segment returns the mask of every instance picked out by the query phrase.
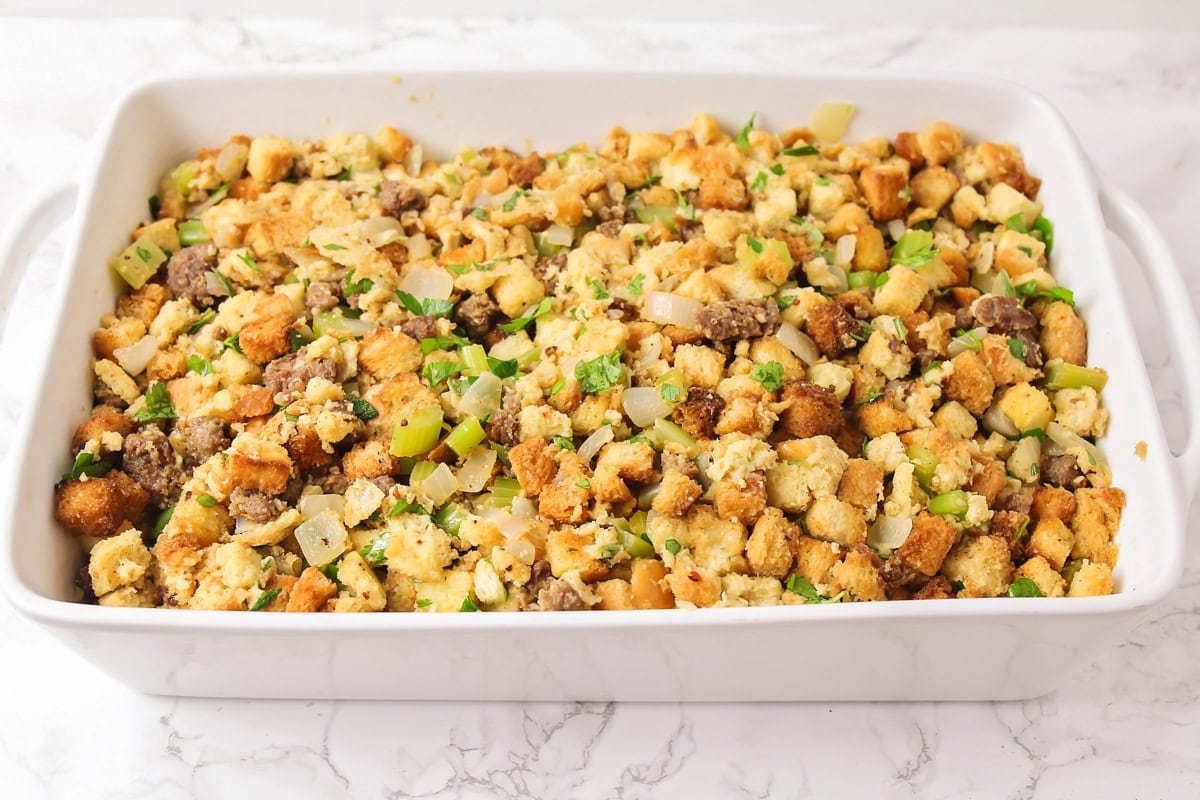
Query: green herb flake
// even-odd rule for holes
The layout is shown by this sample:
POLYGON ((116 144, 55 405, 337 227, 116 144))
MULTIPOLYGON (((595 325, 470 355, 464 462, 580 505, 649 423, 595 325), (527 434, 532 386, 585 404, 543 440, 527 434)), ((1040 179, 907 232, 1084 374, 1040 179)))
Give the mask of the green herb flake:
POLYGON ((249 611, 261 611, 270 605, 279 595, 282 591, 280 587, 275 587, 262 592, 256 600, 253 605, 250 606, 249 611))
POLYGON ((352 268, 345 277, 344 282, 344 293, 346 297, 368 292, 374 287, 374 281, 369 278, 363 278, 356 281, 353 277, 356 270, 352 268))
POLYGON ((206 493, 196 496, 196 502, 201 506, 207 508, 213 508, 216 504, 216 500, 210 495, 206 493))
POLYGON ((781 155, 788 156, 800 156, 819 155, 819 149, 815 146, 810 144, 797 147, 786 148, 781 151, 781 155))
POLYGON ((1019 528, 1014 537, 1015 540, 1018 541, 1024 536, 1030 523, 1030 518, 1027 516, 1022 522, 1021 526, 1019 528))
POLYGON ((1018 359, 1024 360, 1026 356, 1026 344, 1020 339, 1010 337, 1007 340, 1008 347, 1012 355, 1018 359))
POLYGON ((770 172, 777 176, 782 176, 784 173, 784 168, 782 164, 774 164, 769 168, 770 172))
POLYGON ((552 305, 551 299, 547 297, 535 305, 528 308, 518 317, 507 323, 503 323, 498 326, 501 330, 510 333, 514 333, 523 329, 532 322, 550 312, 552 305))
POLYGON ((550 388, 546 396, 548 399, 553 397, 565 388, 565 379, 559 378, 550 388))
POLYGON ((844 590, 831 598, 826 598, 820 595, 810 581, 804 576, 800 574, 794 574, 786 581, 786 589, 804 598, 807 603, 835 603, 840 601, 844 595, 844 590))
POLYGON ((760 192, 765 189, 768 178, 767 173, 759 171, 750 185, 750 190, 754 192, 760 192))
POLYGON ((1011 583, 1006 592, 1007 597, 1041 597, 1043 596, 1037 584, 1032 579, 1025 577, 1021 577, 1011 583))
POLYGON ((815 181, 816 184, 822 186, 829 186, 832 182, 830 178, 822 176, 823 177, 818 177, 815 181))
POLYGON ((205 358, 198 354, 190 354, 186 361, 186 371, 195 373, 202 376, 212 374, 213 370, 211 363, 205 358))
POLYGON ((599 558, 611 567, 614 560, 617 555, 624 550, 623 545, 619 542, 612 542, 599 547, 600 554, 599 558))
POLYGON ((751 250, 757 254, 761 254, 764 250, 764 243, 753 237, 747 237, 746 243, 751 250))
POLYGON ((472 216, 480 220, 485 220, 487 217, 487 210, 482 207, 477 207, 470 212, 470 216, 472 216))
POLYGON ((402 305, 416 316, 428 316, 449 318, 454 308, 454 301, 447 299, 425 298, 418 300, 413 294, 397 289, 395 293, 402 305))
POLYGON ((431 388, 435 388, 444 382, 450 377, 459 374, 464 368, 462 364, 445 360, 427 362, 422 369, 422 375, 431 388))
POLYGON ((463 337, 452 334, 445 337, 436 337, 422 338, 421 345, 423 355, 427 355, 437 350, 447 350, 468 345, 470 342, 463 337))
POLYGON ((780 311, 783 311, 792 306, 798 299, 796 295, 784 295, 776 298, 776 303, 780 311))
POLYGON ((775 391, 783 387, 784 381, 783 367, 781 363, 776 361, 771 361, 764 363, 756 364, 751 371, 750 377, 761 384, 768 391, 775 391))
POLYGON ((578 362, 575 367, 575 377, 579 381, 582 391, 589 394, 596 394, 607 390, 620 381, 623 371, 619 352, 608 353, 591 360, 578 362))
POLYGON ((210 273, 215 276, 224 289, 228 296, 234 296, 234 291, 232 285, 226 276, 217 270, 211 270, 210 273))
POLYGON ((156 541, 172 518, 175 508, 174 504, 162 510, 158 515, 150 535, 150 542, 156 541))
POLYGON ((660 394, 665 401, 671 403, 678 402, 681 397, 682 391, 680 387, 670 383, 664 383, 660 388, 660 394))
POLYGON ((964 331, 960 330, 956 332, 954 339, 959 345, 971 350, 982 351, 982 344, 978 336, 972 331, 964 331))
POLYGON ((337 174, 334 179, 338 181, 346 181, 350 179, 352 175, 352 167, 348 166, 337 174))
POLYGON ((151 220, 157 219, 162 207, 161 198, 157 195, 153 195, 148 198, 148 207, 151 220))
POLYGON ((63 474, 60 480, 75 480, 85 475, 89 477, 99 477, 111 470, 112 465, 103 459, 96 459, 94 455, 84 450, 77 455, 69 472, 63 474))
POLYGON ((432 605, 432 599, 423 598, 416 601, 416 606, 420 608, 426 608, 432 605))
POLYGON ((575 451, 576 447, 571 439, 563 436, 556 436, 552 438, 552 443, 565 450, 575 451))
POLYGON ((940 254, 940 249, 934 247, 932 234, 926 231, 914 230, 903 235, 895 245, 891 258, 891 263, 916 268, 924 265, 930 262, 940 254))
POLYGON ((633 279, 628 286, 629 293, 633 295, 641 295, 644 290, 644 284, 646 277, 646 275, 642 273, 638 273, 633 279))
POLYGON ((504 212, 510 212, 514 211, 521 197, 527 196, 526 192, 522 190, 516 190, 502 205, 501 207, 504 212))
POLYGON ((673 555, 677 555, 681 550, 682 546, 676 539, 670 538, 664 541, 664 548, 673 555))
POLYGON ((758 112, 754 112, 746 123, 739 131, 735 139, 736 145, 740 151, 746 151, 749 147, 749 136, 754 127, 755 120, 758 112))
POLYGON ((335 243, 329 243, 321 246, 323 249, 331 251, 343 251, 347 249, 346 247, 335 243))
POLYGON ((591 489, 590 479, 584 478, 583 479, 577 480, 574 485, 579 488, 586 489, 591 489))
POLYGON ((510 359, 504 360, 498 359, 488 356, 487 359, 488 366, 490 371, 499 378, 503 379, 514 376, 518 371, 519 367, 519 363, 517 359, 510 359))
POLYGON ((460 607, 460 612, 477 612, 481 611, 468 593, 464 598, 462 605, 460 607))
POLYGON ((1029 247, 1021 245, 1017 249, 1029 258, 1033 258, 1033 250, 1029 247))
POLYGON ((1023 234, 1028 234, 1028 229, 1023 218, 1023 214, 1019 212, 1009 217, 1005 222, 1005 228, 1008 230, 1013 230, 1023 234))
POLYGON ((389 510, 386 516, 390 519, 406 513, 424 516, 432 516, 432 511, 417 503, 400 497, 389 510))
POLYGON ((351 394, 347 394, 346 399, 352 404, 355 414, 360 420, 365 421, 371 420, 379 415, 378 410, 368 401, 356 395, 351 394))
POLYGON ((227 337, 222 342, 224 349, 231 349, 238 353, 242 353, 240 342, 240 331, 227 337))
POLYGON ((192 335, 196 334, 200 329, 211 322, 215 319, 216 313, 214 309, 207 309, 195 320, 188 325, 187 332, 192 335))
POLYGON ((239 259, 255 272, 261 275, 262 271, 258 263, 249 252, 243 252, 238 255, 239 259))
POLYGON ((605 286, 599 281, 589 277, 586 282, 592 291, 594 299, 600 300, 605 299, 609 299, 610 295, 605 286))
POLYGON ((135 421, 143 422, 158 420, 174 419, 178 417, 165 383, 159 382, 154 382, 149 385, 145 395, 145 405, 137 411, 134 417, 135 421))

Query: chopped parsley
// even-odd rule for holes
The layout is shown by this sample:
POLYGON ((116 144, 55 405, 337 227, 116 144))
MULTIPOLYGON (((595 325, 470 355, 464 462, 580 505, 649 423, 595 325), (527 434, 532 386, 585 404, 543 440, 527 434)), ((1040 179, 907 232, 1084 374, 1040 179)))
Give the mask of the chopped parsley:
POLYGON ((934 247, 932 234, 926 231, 914 230, 907 233, 898 240, 893 250, 890 263, 916 268, 927 264, 940 254, 940 249, 934 247))
POLYGON ((776 361, 771 361, 755 365, 750 374, 751 378, 759 383, 768 391, 775 391, 783 387, 784 382, 783 367, 781 363, 776 361))
POLYGON ((352 167, 348 166, 336 175, 334 179, 338 181, 346 181, 350 179, 352 175, 352 167))
POLYGON ((249 611, 260 611, 268 606, 278 597, 281 592, 280 586, 263 591, 253 604, 250 606, 249 611))
POLYGON ((749 137, 750 133, 753 129, 757 114, 755 111, 744 126, 740 130, 736 136, 735 141, 738 149, 744 151, 749 148, 749 137))
POLYGON ((238 258, 242 261, 251 269, 258 274, 262 274, 262 270, 257 262, 249 252, 243 252, 238 255, 238 258))
POLYGON ((456 347, 460 347, 469 344, 468 340, 456 335, 452 334, 445 337, 430 337, 421 339, 422 354, 426 355, 437 350, 442 349, 447 350, 456 347))
POLYGON ((186 371, 195 373, 202 376, 212 374, 213 370, 211 363, 205 358, 198 354, 190 354, 186 361, 186 371))
POLYGON ((321 246, 323 249, 331 251, 343 251, 347 249, 346 247, 335 243, 329 243, 321 246))
POLYGON ((644 283, 646 278, 645 274, 640 273, 635 276, 628 286, 629 293, 633 295, 641 295, 644 290, 644 283))
POLYGON ((621 542, 612 542, 599 547, 600 554, 599 558, 611 567, 615 558, 623 549, 621 542))
POLYGON ((1069 288, 1057 286, 1047 290, 1039 290, 1036 280, 1030 280, 1016 285, 1014 288, 1018 296, 1025 298, 1035 297, 1051 299, 1064 302, 1073 307, 1075 306, 1074 294, 1069 288))
POLYGON ((566 437, 560 436, 556 436, 552 438, 552 443, 563 449, 572 451, 577 450, 572 440, 566 437))
POLYGON ((470 212, 470 215, 478 219, 482 220, 486 219, 487 215, 487 210, 482 207, 477 207, 470 212))
POLYGON ((83 450, 76 457, 70 471, 61 475, 61 480, 75 480, 84 475, 91 477, 98 477, 102 476, 112 469, 112 464, 100 459, 96 459, 94 455, 83 450))
POLYGON ((405 308, 417 316, 428 316, 449 318, 455 305, 453 301, 448 299, 424 298, 419 300, 410 293, 397 289, 395 294, 405 308))
POLYGON ((351 394, 347 394, 346 399, 352 404, 355 414, 360 420, 367 421, 378 416, 379 412, 370 402, 358 396, 351 394))
POLYGON ((157 219, 162 207, 161 200, 158 195, 153 195, 148 198, 148 207, 150 214, 150 218, 153 220, 157 219))
POLYGON ((583 478, 575 482, 575 486, 579 488, 586 489, 590 489, 591 485, 589 479, 583 478))
POLYGON ((213 508, 216 504, 216 500, 210 495, 206 493, 196 496, 196 502, 201 506, 207 508, 213 508))
POLYGON ((395 503, 385 516, 390 519, 406 513, 415 514, 423 516, 432 516, 432 511, 417 503, 400 497, 395 503))
POLYGON ((769 168, 770 172, 777 176, 782 176, 784 173, 784 168, 782 164, 774 164, 769 168))
POLYGON ((169 393, 166 384, 161 382, 154 382, 149 385, 145 395, 145 405, 137 411, 134 417, 135 421, 142 422, 171 419, 177 418, 177 414, 169 393))
POLYGON ((238 353, 242 353, 240 342, 240 331, 227 337, 221 342, 225 349, 231 349, 238 353))
POLYGON ((498 326, 501 330, 510 333, 514 333, 523 329, 532 322, 548 313, 552 307, 552 303, 551 299, 547 297, 535 305, 528 308, 518 317, 507 323, 503 323, 498 326))
POLYGON ((487 361, 489 369, 493 374, 502 379, 514 376, 517 372, 519 367, 518 360, 514 359, 501 360, 488 356, 487 361))
POLYGON ((670 538, 664 541, 664 548, 673 555, 677 555, 681 551, 682 547, 678 541, 672 538, 670 538))
POLYGON ((781 151, 781 155, 788 156, 802 156, 815 155, 819 154, 819 149, 815 146, 810 144, 798 147, 786 148, 781 151))
POLYGON ((521 197, 527 196, 526 192, 518 189, 503 203, 501 207, 504 212, 510 212, 514 211, 521 197))
POLYGON ((844 590, 831 598, 825 598, 818 593, 813 585, 804 575, 794 574, 787 579, 786 589, 803 597, 809 603, 832 603, 839 602, 844 595, 844 590))
POLYGON ((672 403, 679 401, 681 397, 682 391, 679 386, 669 383, 664 383, 660 388, 660 394, 665 401, 672 403))
POLYGON ((1022 523, 1015 535, 1014 539, 1018 541, 1024 536, 1030 523, 1030 518, 1026 517, 1022 522, 1022 523))
POLYGON ((1011 583, 1006 592, 1007 597, 1042 597, 1042 593, 1036 583, 1028 577, 1021 577, 1011 583))
POLYGON ((661 182, 662 178, 662 175, 656 174, 652 174, 647 177, 645 181, 634 190, 636 191, 642 189, 648 188, 661 182))
POLYGON ((831 179, 827 177, 821 176, 816 179, 815 184, 822 186, 827 186, 832 183, 831 179))
POLYGON ((759 192, 765 189, 768 178, 767 174, 765 172, 759 171, 750 185, 751 192, 759 192))
POLYGON ((559 378, 550 388, 546 396, 548 400, 560 392, 565 388, 565 379, 559 378))
POLYGON ((345 277, 344 282, 345 289, 344 293, 346 297, 367 292, 371 290, 374 285, 374 281, 369 278, 362 278, 358 280, 352 280, 356 269, 351 269, 345 277))
POLYGON ((1022 340, 1010 337, 1007 340, 1008 347, 1012 355, 1019 359, 1024 360, 1026 356, 1026 345, 1022 340))
POLYGON ((746 244, 754 252, 760 254, 764 251, 764 243, 753 237, 747 237, 746 244))
POLYGON ((575 367, 575 375, 584 393, 595 394, 605 391, 620 381, 623 371, 619 352, 608 353, 591 360, 578 362, 575 367))
POLYGON ((463 365, 454 362, 443 360, 427 362, 422 370, 422 374, 431 388, 435 388, 452 376, 459 374, 463 369, 463 365))
POLYGON ((416 606, 420 608, 426 608, 432 605, 432 599, 423 598, 416 601, 416 606))
POLYGON ((197 319, 190 323, 187 329, 188 333, 194 335, 204 326, 215 320, 216 313, 214 309, 206 309, 197 319))
POLYGON ((603 284, 599 281, 589 277, 586 282, 592 291, 594 299, 600 300, 610 298, 610 295, 603 284))
POLYGON ((460 608, 460 612, 477 612, 480 610, 471 597, 469 593, 464 598, 463 602, 460 608))

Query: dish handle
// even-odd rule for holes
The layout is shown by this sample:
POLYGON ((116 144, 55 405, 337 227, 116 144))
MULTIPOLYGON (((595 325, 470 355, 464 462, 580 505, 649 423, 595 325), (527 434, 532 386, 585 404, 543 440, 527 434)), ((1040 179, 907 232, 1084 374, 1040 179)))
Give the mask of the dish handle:
POLYGON ((38 196, 23 209, 18 210, 4 231, 0 233, 0 340, 3 336, 6 325, 11 315, 10 309, 34 250, 54 228, 69 218, 75 207, 79 188, 77 184, 68 183, 53 187, 38 196))
POLYGON ((1164 238, 1150 217, 1140 204, 1122 190, 1102 184, 1099 194, 1100 205, 1108 228, 1127 245, 1144 273, 1160 308, 1163 324, 1167 331, 1173 367, 1182 378, 1184 402, 1188 417, 1188 433, 1182 448, 1175 457, 1188 498, 1192 498, 1200 485, 1200 437, 1198 413, 1200 406, 1194 399, 1200 397, 1200 361, 1191 350, 1200 340, 1200 325, 1187 291, 1179 291, 1185 285, 1177 264, 1164 238))

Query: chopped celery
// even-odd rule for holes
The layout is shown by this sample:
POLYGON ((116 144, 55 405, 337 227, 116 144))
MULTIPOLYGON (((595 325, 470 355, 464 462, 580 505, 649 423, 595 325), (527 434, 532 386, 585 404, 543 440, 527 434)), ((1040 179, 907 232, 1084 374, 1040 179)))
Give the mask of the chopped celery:
POLYGON ((931 513, 939 515, 953 515, 961 518, 966 515, 968 508, 968 494, 962 490, 953 490, 930 498, 928 506, 931 513))
POLYGON ((486 353, 482 345, 477 344, 473 344, 465 347, 461 348, 460 353, 466 368, 467 373, 477 375, 489 371, 489 366, 486 353))
POLYGON ((914 472, 921 486, 928 489, 940 460, 936 454, 924 447, 917 445, 913 445, 907 450, 907 455, 914 465, 914 472))
POLYGON ((661 418, 654 422, 653 432, 660 446, 668 442, 675 442, 690 451, 696 446, 696 440, 677 424, 661 418))
POLYGON ((171 181, 176 191, 181 195, 186 198, 190 191, 190 184, 195 176, 195 162, 188 161, 178 165, 171 175, 171 181))
POLYGON ((472 416, 468 416, 452 430, 445 440, 445 444, 459 456, 464 456, 485 439, 485 433, 478 418, 472 416))
POLYGON ((469 516, 457 503, 451 502, 438 509, 432 517, 433 522, 452 536, 458 537, 461 523, 469 516))
POLYGON ((113 259, 112 266, 122 279, 134 289, 140 289, 158 270, 167 259, 166 254, 147 236, 142 236, 113 259))
MULTIPOLYGON (((631 558, 652 558, 656 555, 653 545, 647 537, 630 532, 622 535, 624 548, 631 558)), ((646 512, 638 512, 644 514, 646 512)))
POLYGON ((1090 387, 1098 391, 1102 391, 1108 381, 1108 375, 1102 370, 1084 367, 1068 363, 1056 363, 1046 366, 1046 387, 1051 390, 1090 387))
POLYGON ((647 519, 647 512, 638 510, 629 519, 629 528, 631 532, 640 535, 646 533, 647 519))
POLYGON ((674 206, 645 206, 634 208, 635 215, 639 223, 650 225, 656 220, 660 220, 666 224, 671 225, 678 209, 674 206))
POLYGON ((553 256, 567 248, 562 245, 556 244, 547 241, 544 233, 535 233, 533 236, 536 250, 540 258, 547 258, 553 256))
POLYGON ((428 452, 436 446, 440 437, 443 414, 441 405, 432 404, 423 407, 408 420, 402 422, 394 429, 390 451, 392 455, 400 457, 422 455, 428 452))
POLYGON ((874 287, 878 276, 876 273, 868 271, 855 271, 849 273, 847 277, 848 281, 848 286, 850 289, 874 287))
POLYGON ((187 246, 209 242, 209 237, 207 231, 202 221, 197 219, 190 219, 185 221, 178 226, 178 235, 181 246, 187 246))
POLYGON ((492 493, 494 497, 501 499, 508 499, 509 501, 521 491, 521 487, 519 482, 516 478, 502 477, 497 477, 494 482, 492 488, 492 493))
POLYGON ((795 265, 785 242, 774 238, 761 240, 750 237, 746 241, 747 246, 738 257, 739 263, 748 267, 765 258, 770 258, 773 252, 776 259, 784 263, 790 269, 795 265))

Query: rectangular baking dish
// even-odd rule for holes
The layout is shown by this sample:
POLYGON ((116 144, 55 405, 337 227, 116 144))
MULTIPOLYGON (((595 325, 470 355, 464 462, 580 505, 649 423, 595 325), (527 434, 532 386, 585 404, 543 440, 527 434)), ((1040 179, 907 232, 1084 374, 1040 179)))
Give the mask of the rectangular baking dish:
MULTIPOLYGON (((1009 84, 889 73, 642 72, 396 69, 389 71, 239 71, 155 80, 127 93, 101 127, 91 165, 81 181, 64 271, 55 297, 49 357, 32 379, 37 389, 17 435, 0 513, 0 581, 13 604, 111 676, 146 692, 177 695, 316 698, 728 700, 1023 699, 1050 691, 1070 668, 1121 634, 1173 587, 1181 572, 1186 510, 1200 464, 1195 435, 1180 458, 1171 456, 1105 239, 1106 219, 1148 267, 1174 341, 1200 341, 1189 301, 1165 288, 1176 280, 1167 249, 1143 213, 1112 190, 1102 190, 1063 119, 1040 97, 1009 84), (72 603, 72 580, 80 561, 76 544, 52 523, 52 487, 66 465, 66 441, 90 407, 89 335, 99 316, 112 309, 118 287, 106 264, 126 242, 164 168, 235 133, 318 138, 340 131, 374 131, 388 122, 424 144, 433 157, 447 156, 463 146, 503 143, 515 149, 560 149, 580 141, 597 142, 617 123, 631 130, 675 130, 704 110, 735 131, 756 110, 760 126, 778 129, 805 123, 814 105, 831 100, 853 103, 860 109, 847 136, 852 140, 916 129, 942 118, 961 126, 971 140, 1015 141, 1044 185, 1041 198, 1056 226, 1055 268, 1060 281, 1073 289, 1090 329, 1090 360, 1112 373, 1105 397, 1113 422, 1102 447, 1129 499, 1118 541, 1117 595, 1076 599, 998 599, 607 613, 298 615, 105 608, 72 603), (1145 459, 1134 456, 1137 442, 1147 443, 1145 459)), ((67 187, 37 204, 0 249, 0 304, 12 292, 18 252, 40 225, 69 205, 75 190, 67 187)), ((1200 365, 1179 361, 1191 397, 1200 391, 1200 365)))

